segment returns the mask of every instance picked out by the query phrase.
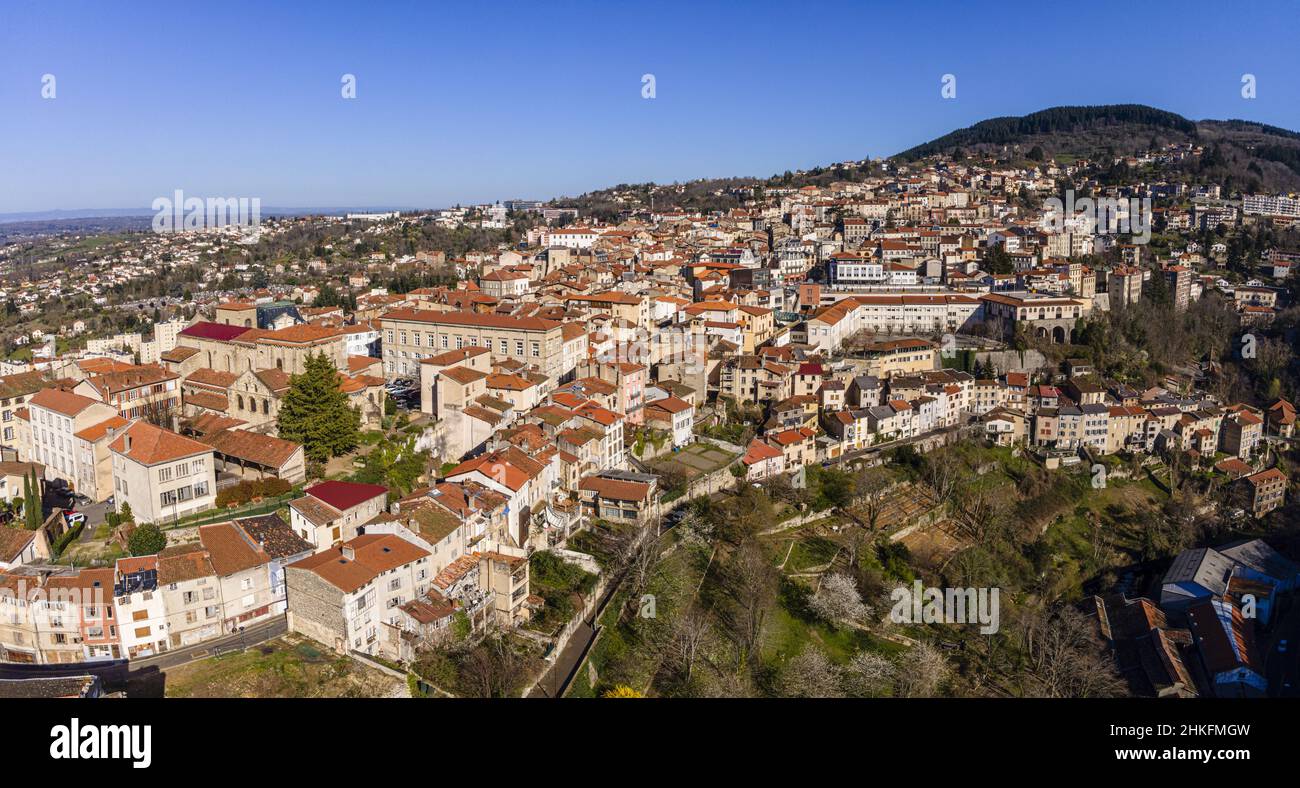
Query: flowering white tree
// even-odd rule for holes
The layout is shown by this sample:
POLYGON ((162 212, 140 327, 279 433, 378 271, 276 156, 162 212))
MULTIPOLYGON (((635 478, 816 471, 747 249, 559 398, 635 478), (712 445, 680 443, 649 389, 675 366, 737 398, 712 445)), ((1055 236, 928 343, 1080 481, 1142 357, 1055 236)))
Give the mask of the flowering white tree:
POLYGON ((816 616, 835 626, 862 624, 870 614, 870 608, 864 603, 853 579, 845 574, 832 574, 825 578, 820 589, 809 601, 809 608, 816 616))

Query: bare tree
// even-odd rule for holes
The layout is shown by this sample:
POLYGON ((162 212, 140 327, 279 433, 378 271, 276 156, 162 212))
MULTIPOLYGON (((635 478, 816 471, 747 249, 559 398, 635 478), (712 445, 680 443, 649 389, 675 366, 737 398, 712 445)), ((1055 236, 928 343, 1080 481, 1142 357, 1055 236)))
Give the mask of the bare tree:
POLYGON ((1029 659, 1026 691, 1032 695, 1057 698, 1095 697, 1115 696, 1122 693, 1123 685, 1110 660, 1098 643, 1094 635, 1092 622, 1075 608, 1067 606, 1051 612, 1039 607, 1029 611, 1021 619, 1021 636, 1029 659))
POLYGON ((850 521, 844 527, 842 543, 848 558, 848 564, 852 571, 857 572, 859 568, 858 563, 859 557, 871 542, 871 538, 866 529, 850 521))
POLYGON ((966 487, 953 497, 953 517, 959 529, 970 538, 979 542, 983 542, 990 538, 1003 525, 1005 509, 1005 500, 986 489, 966 487))
POLYGON ((878 530, 880 519, 884 512, 888 495, 886 485, 887 479, 879 469, 872 468, 861 471, 855 478, 855 498, 852 506, 864 515, 868 526, 873 532, 878 530))
POLYGON ((878 488, 864 492, 858 499, 859 508, 864 514, 868 526, 873 533, 879 530, 880 519, 884 512, 887 498, 884 489, 878 488))
POLYGON ((638 539, 630 544, 627 553, 628 576, 627 574, 628 589, 633 597, 639 597, 648 587, 660 559, 659 540, 652 533, 646 532, 638 539))
POLYGON ((668 646, 667 656, 671 667, 681 675, 684 682, 690 682, 699 653, 709 633, 711 625, 707 612, 693 607, 678 618, 668 646))
POLYGON ((136 409, 140 418, 150 424, 170 430, 174 430, 178 410, 175 405, 178 400, 171 398, 163 398, 156 396, 149 396, 136 409))
POLYGON ((731 603, 727 609, 728 628, 738 648, 738 662, 749 662, 751 666, 756 665, 765 625, 776 596, 777 572, 759 545, 751 540, 742 545, 726 567, 724 580, 731 603))
POLYGON ((934 491, 940 502, 947 500, 954 491, 962 476, 962 471, 956 458, 952 456, 950 452, 945 450, 931 453, 927 458, 924 475, 924 479, 934 491))
POLYGON ((516 694, 523 665, 522 659, 502 636, 486 639, 466 654, 461 669, 462 689, 472 697, 489 698, 511 697, 516 694))
POLYGON ((945 657, 938 649, 926 642, 920 642, 903 655, 904 664, 900 665, 897 684, 898 694, 907 697, 933 697, 950 674, 950 668, 945 657))

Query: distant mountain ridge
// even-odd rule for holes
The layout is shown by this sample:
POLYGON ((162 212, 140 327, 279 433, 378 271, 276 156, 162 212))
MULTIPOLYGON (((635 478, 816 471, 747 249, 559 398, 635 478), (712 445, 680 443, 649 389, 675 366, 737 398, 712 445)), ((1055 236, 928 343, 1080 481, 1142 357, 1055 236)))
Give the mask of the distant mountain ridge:
MULTIPOLYGON (((153 217, 155 213, 151 208, 100 208, 98 209, 58 209, 43 211, 8 213, 0 213, 0 224, 61 221, 92 219, 153 217)), ((406 207, 352 207, 340 206, 318 207, 300 207, 262 206, 261 216, 341 215, 347 213, 377 213, 397 211, 429 210, 406 207)))

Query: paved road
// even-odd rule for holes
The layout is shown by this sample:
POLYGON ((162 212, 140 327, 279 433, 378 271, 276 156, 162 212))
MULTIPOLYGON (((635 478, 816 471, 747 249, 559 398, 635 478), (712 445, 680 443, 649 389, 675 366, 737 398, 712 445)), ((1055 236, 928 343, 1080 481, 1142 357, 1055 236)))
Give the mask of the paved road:
POLYGON ((77 510, 87 515, 87 521, 78 539, 79 542, 88 542, 93 541, 97 527, 105 522, 107 513, 113 508, 106 503, 97 503, 87 506, 78 506, 77 510))
POLYGON ((1268 681, 1269 695, 1273 697, 1300 697, 1300 611, 1293 600, 1286 598, 1281 602, 1280 609, 1273 612, 1277 617, 1272 631, 1258 638, 1259 647, 1265 650, 1265 673, 1268 681), (1279 651, 1277 645, 1282 639, 1287 641, 1286 653, 1279 651))
POLYGON ((131 671, 155 669, 165 671, 195 660, 207 658, 231 650, 240 650, 245 647, 261 643, 283 635, 287 630, 287 618, 282 615, 270 620, 248 627, 242 635, 238 633, 171 650, 157 656, 131 660, 131 671))
POLYGON ((528 698, 551 698, 560 696, 567 687, 573 674, 582 662, 590 646, 594 641, 596 631, 584 620, 572 634, 564 650, 560 653, 547 671, 530 692, 528 698))

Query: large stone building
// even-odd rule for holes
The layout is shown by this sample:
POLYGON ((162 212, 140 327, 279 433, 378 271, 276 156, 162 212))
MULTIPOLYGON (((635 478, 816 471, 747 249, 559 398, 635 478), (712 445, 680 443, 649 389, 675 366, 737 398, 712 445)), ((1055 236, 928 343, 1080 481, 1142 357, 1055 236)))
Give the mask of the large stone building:
POLYGON ((389 311, 381 317, 384 370, 387 377, 418 377, 420 360, 467 347, 484 347, 490 351, 494 363, 510 360, 522 362, 555 379, 567 372, 562 367, 564 357, 562 323, 540 318, 466 312, 444 312, 403 308, 389 311))

